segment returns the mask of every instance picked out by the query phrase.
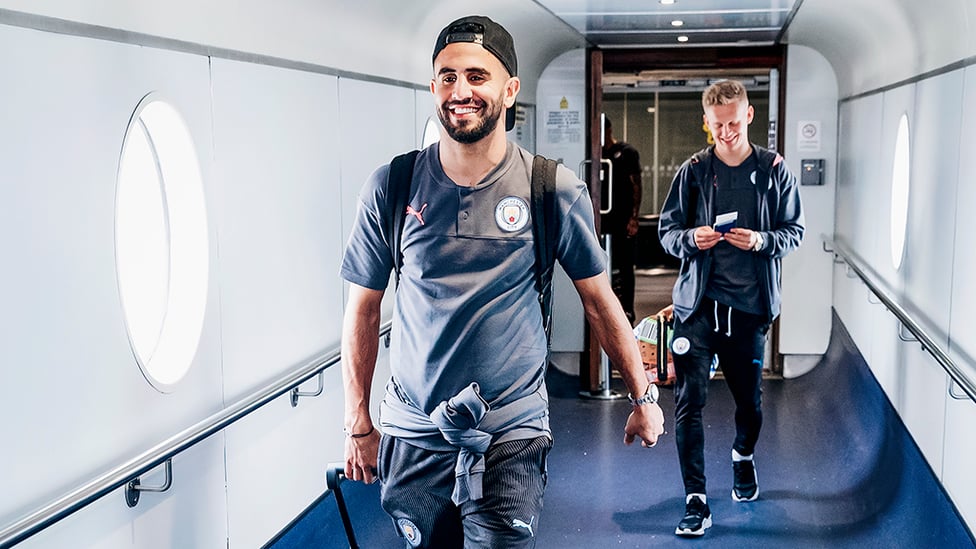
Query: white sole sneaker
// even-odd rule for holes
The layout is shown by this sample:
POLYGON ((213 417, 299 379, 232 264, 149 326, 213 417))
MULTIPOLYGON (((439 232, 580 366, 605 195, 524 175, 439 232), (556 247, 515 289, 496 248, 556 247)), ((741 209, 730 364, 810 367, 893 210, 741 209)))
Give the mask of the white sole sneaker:
POLYGON ((734 488, 732 491, 731 496, 733 501, 738 502, 749 502, 757 500, 759 496, 759 492, 758 487, 754 493, 751 497, 746 498, 738 496, 734 488))
POLYGON ((753 464, 753 477, 756 483, 756 489, 754 493, 749 497, 741 497, 737 495, 735 488, 732 489, 731 494, 732 500, 736 502, 749 502, 757 500, 759 496, 758 481, 758 474, 755 469, 755 467, 753 464))
POLYGON ((694 530, 690 529, 683 529, 679 527, 675 529, 675 534, 679 536, 700 536, 704 535, 706 530, 712 525, 712 520, 710 516, 703 519, 702 524, 700 528, 694 530))

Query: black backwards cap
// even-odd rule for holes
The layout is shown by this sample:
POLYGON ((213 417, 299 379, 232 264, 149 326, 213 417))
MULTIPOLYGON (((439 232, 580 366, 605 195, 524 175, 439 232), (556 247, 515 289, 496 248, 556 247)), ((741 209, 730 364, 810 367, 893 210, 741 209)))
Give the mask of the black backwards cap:
MULTIPOLYGON (((461 18, 447 25, 440 33, 435 44, 432 57, 432 62, 436 60, 439 53, 449 44, 459 42, 478 43, 497 58, 507 70, 510 76, 517 76, 517 58, 513 38, 505 28, 487 17, 474 15, 461 18)), ((506 110, 506 130, 510 130, 514 127, 515 119, 515 111, 513 107, 506 110)))
POLYGON ((466 42, 479 44, 499 59, 511 76, 517 76, 517 59, 513 39, 509 32, 502 26, 485 16, 467 16, 451 23, 440 32, 435 45, 432 57, 432 63, 441 51, 449 44, 457 42, 466 42))

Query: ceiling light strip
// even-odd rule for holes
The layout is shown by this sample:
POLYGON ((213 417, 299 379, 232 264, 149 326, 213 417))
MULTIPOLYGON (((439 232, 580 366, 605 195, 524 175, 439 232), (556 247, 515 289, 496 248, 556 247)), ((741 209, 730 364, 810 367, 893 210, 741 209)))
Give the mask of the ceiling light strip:
POLYGON ((770 32, 777 32, 780 27, 754 27, 732 28, 697 29, 682 27, 679 29, 648 29, 644 30, 636 29, 589 29, 584 32, 588 35, 597 35, 608 34, 615 35, 638 34, 703 34, 726 33, 770 32))
POLYGON ((672 17, 682 15, 723 15, 777 13, 789 13, 789 9, 782 8, 768 9, 756 8, 758 9, 740 9, 681 11, 664 10, 652 11, 614 11, 570 12, 553 12, 560 17, 577 17, 600 16, 665 16, 672 17))

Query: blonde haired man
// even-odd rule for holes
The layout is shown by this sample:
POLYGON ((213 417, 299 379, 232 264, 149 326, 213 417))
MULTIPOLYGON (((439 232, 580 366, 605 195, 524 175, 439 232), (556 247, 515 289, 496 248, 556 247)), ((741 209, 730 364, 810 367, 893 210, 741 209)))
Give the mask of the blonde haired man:
POLYGON ((747 130, 755 115, 743 84, 728 79, 709 86, 702 95, 703 119, 716 142, 686 160, 675 176, 660 217, 659 235, 664 251, 681 259, 680 275, 673 291, 675 324, 672 348, 676 372, 676 441, 686 496, 686 511, 675 532, 681 536, 701 536, 712 523, 706 492, 702 415, 709 384, 709 369, 714 355, 718 354, 724 377, 736 403, 736 436, 732 445, 733 481, 732 498, 736 501, 754 501, 759 495, 753 452, 762 426, 761 385, 766 332, 780 310, 780 259, 800 245, 804 230, 802 209, 796 180, 779 154, 748 142, 747 130))

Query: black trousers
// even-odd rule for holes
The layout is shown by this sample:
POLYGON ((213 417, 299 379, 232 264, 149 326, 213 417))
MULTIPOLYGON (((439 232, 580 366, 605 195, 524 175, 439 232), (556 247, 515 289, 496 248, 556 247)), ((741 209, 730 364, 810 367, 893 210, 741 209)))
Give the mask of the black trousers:
POLYGON ((381 505, 392 518, 407 547, 438 549, 505 549, 534 548, 547 478, 546 462, 553 442, 546 436, 491 445, 485 455, 486 465, 483 480, 483 498, 456 506, 451 499, 455 478, 455 466, 457 451, 437 452, 422 449, 404 440, 384 434, 381 439, 378 467, 381 484, 381 505))
POLYGON ((628 315, 630 320, 634 321, 635 311, 635 258, 636 238, 629 237, 625 231, 620 233, 611 233, 611 270, 617 272, 616 276, 612 278, 612 286, 624 310, 628 315))
POLYGON ((679 460, 686 493, 706 493, 706 481, 704 467, 704 434, 702 412, 706 402, 709 383, 709 370, 714 354, 719 356, 719 364, 736 406, 735 417, 736 436, 732 448, 743 455, 752 455, 762 427, 761 386, 764 350, 769 323, 765 318, 733 309, 704 297, 701 305, 684 323, 675 318, 674 335, 671 348, 674 360, 676 375, 675 396, 676 400, 675 429, 679 460))

